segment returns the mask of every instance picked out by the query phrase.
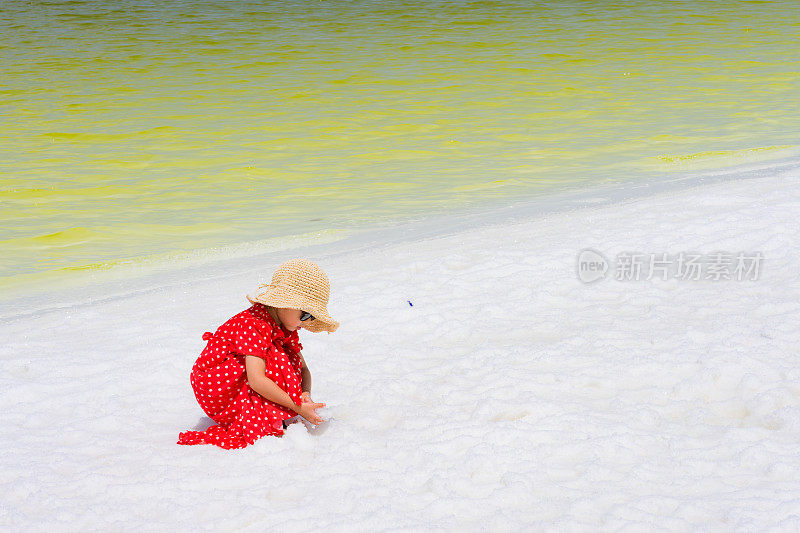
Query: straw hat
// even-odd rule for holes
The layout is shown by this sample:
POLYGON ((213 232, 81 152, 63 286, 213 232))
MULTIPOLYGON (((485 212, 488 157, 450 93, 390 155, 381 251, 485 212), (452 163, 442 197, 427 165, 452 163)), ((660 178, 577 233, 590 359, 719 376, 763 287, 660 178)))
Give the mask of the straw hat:
POLYGON ((327 331, 334 332, 340 324, 328 314, 326 307, 329 300, 330 286, 328 278, 318 265, 311 261, 303 259, 292 259, 280 265, 273 275, 271 283, 259 285, 254 299, 247 295, 248 300, 252 303, 260 303, 277 308, 287 308, 301 310, 312 314, 314 319, 302 323, 303 328, 313 332, 327 331))

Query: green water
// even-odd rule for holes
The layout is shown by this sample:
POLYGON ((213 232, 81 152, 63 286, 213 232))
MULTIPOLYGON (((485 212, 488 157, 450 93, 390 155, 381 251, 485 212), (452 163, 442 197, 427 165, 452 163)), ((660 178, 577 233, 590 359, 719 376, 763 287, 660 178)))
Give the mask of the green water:
POLYGON ((0 290, 6 291, 78 271, 131 260, 256 241, 278 242, 282 236, 345 229, 600 182, 631 180, 660 173, 715 168, 796 155, 800 128, 800 75, 797 69, 799 13, 794 2, 512 2, 387 2, 121 1, 115 2, 2 0, 0 7, 0 140, 0 290))

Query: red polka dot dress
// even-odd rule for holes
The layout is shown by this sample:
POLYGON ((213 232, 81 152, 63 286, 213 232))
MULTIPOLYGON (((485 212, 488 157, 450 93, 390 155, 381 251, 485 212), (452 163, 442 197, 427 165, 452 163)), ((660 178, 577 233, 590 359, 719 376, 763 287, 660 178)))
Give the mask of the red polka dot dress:
POLYGON ((268 312, 266 306, 256 303, 250 308, 236 315, 219 327, 213 335, 209 331, 202 336, 208 343, 193 367, 189 380, 202 410, 217 423, 204 431, 187 431, 180 434, 178 444, 213 444, 227 449, 244 447, 267 435, 279 436, 283 434, 283 420, 293 417, 296 413, 262 397, 248 385, 245 367, 245 357, 250 354, 266 361, 266 375, 290 396, 295 403, 301 404, 301 345, 296 331, 290 332, 278 325, 268 312))

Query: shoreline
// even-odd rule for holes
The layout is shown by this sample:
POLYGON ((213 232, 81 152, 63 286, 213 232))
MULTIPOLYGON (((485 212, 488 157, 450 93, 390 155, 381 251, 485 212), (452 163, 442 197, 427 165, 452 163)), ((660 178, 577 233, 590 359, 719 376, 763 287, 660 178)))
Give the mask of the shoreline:
POLYGON ((201 249, 188 253, 120 262, 120 266, 83 272, 72 280, 52 279, 45 281, 39 291, 29 295, 0 298, 0 321, 63 307, 91 304, 98 301, 154 291, 181 284, 186 277, 213 278, 222 279, 242 273, 256 273, 261 276, 262 265, 278 264, 289 255, 316 258, 333 257, 371 248, 438 237, 468 229, 500 225, 582 208, 597 207, 718 183, 750 179, 800 169, 800 158, 789 158, 765 163, 754 163, 721 170, 654 176, 650 178, 595 185, 524 197, 511 201, 507 198, 489 202, 479 207, 456 209, 426 217, 417 217, 396 223, 385 223, 375 228, 358 227, 299 235, 294 235, 212 249, 201 249), (258 251, 258 243, 273 242, 274 250, 258 251), (292 244, 305 241, 309 244, 292 244), (337 232, 345 236, 336 237, 337 232))
POLYGON ((3 464, 11 525, 21 530, 57 517, 61 523, 134 529, 158 522, 168 529, 198 524, 214 529, 268 528, 278 521, 288 529, 371 530, 375 515, 399 528, 422 529, 434 522, 448 529, 494 527, 504 529, 557 528, 794 529, 798 526, 800 410, 797 317, 800 313, 796 211, 800 201, 800 168, 747 180, 729 180, 528 217, 487 215, 480 225, 420 226, 415 234, 374 235, 348 250, 333 244, 315 256, 332 281, 331 315, 343 325, 332 335, 301 333, 304 357, 314 375, 314 400, 326 402, 327 430, 320 436, 295 423, 281 439, 265 438, 235 453, 208 446, 177 446, 177 433, 206 422, 188 383, 188 374, 203 346, 201 336, 247 306, 244 296, 270 268, 259 259, 230 272, 218 265, 183 271, 137 292, 128 286, 74 306, 44 309, 0 321, 4 344, 3 464), (662 279, 581 281, 576 271, 577 253, 589 247, 609 257, 622 252, 762 252, 765 260, 758 279, 737 281, 662 279), (221 491, 240 496, 224 504, 226 511, 208 510, 221 491))

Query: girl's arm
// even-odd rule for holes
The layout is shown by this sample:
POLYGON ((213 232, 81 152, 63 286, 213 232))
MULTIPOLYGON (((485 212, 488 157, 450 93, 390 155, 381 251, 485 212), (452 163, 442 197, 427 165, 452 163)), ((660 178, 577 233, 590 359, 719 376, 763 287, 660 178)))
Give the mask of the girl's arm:
POLYGON ((296 405, 287 392, 282 389, 273 381, 266 376, 266 362, 262 359, 258 357, 248 355, 245 360, 248 385, 256 392, 263 397, 284 407, 292 410, 314 424, 322 423, 322 419, 316 414, 315 409, 325 406, 321 403, 306 402, 301 405, 296 405))
POLYGON ((298 353, 301 361, 301 389, 303 393, 303 397, 309 399, 306 401, 311 401, 310 398, 311 380, 311 376, 310 372, 302 355, 302 353, 298 353))

